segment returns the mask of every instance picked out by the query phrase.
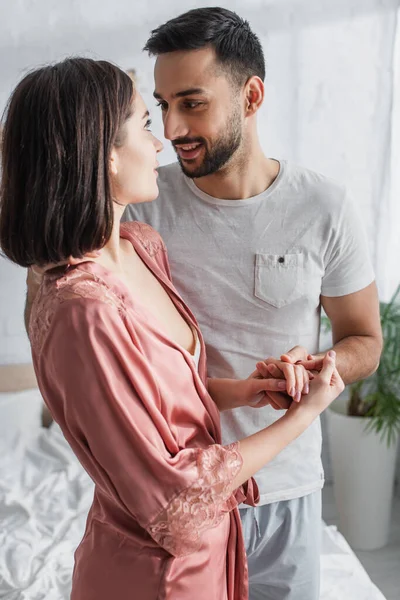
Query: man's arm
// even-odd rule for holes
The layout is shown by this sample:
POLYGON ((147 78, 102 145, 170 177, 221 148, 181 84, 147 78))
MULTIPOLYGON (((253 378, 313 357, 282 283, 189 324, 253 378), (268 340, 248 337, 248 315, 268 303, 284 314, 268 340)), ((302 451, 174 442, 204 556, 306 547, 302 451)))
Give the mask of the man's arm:
MULTIPOLYGON (((360 291, 342 297, 331 297, 321 296, 321 303, 332 325, 333 348, 336 352, 336 360, 337 368, 344 382, 348 384, 367 377, 376 371, 379 364, 380 355, 382 350, 382 334, 380 322, 379 301, 375 282, 360 291)), ((325 352, 317 355, 318 359, 325 355, 325 352)), ((314 368, 306 362, 306 368, 314 368)))

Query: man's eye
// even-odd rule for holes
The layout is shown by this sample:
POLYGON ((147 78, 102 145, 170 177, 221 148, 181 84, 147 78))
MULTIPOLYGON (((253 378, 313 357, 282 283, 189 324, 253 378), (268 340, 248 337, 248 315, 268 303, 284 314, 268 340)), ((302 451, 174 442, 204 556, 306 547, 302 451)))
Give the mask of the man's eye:
POLYGON ((201 105, 202 103, 203 102, 195 101, 186 101, 184 104, 185 107, 191 109, 193 109, 201 105))
POLYGON ((150 130, 151 124, 152 124, 152 120, 150 119, 148 119, 145 124, 145 128, 146 130, 150 130))
POLYGON ((161 110, 166 110, 167 108, 167 103, 162 101, 159 101, 156 105, 157 107, 161 107, 161 110))

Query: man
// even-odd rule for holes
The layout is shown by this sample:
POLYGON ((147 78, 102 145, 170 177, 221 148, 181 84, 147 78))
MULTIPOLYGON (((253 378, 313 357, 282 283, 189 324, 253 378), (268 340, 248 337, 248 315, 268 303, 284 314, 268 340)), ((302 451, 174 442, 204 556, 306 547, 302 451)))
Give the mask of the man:
MULTIPOLYGON (((372 373, 378 365, 381 343, 377 292, 360 223, 344 188, 323 176, 285 162, 265 158, 257 136, 256 117, 264 98, 264 58, 260 42, 247 23, 231 11, 217 7, 191 10, 154 30, 144 49, 156 58, 154 95, 162 110, 165 137, 172 142, 179 162, 159 169, 160 196, 153 204, 129 206, 125 218, 145 221, 159 231, 167 245, 174 283, 200 322, 207 343, 209 376, 242 378, 254 369, 254 364, 263 356, 277 356, 299 343, 313 353, 317 353, 321 305, 331 320, 338 367, 347 384, 372 373)), ((257 476, 261 499, 259 507, 241 509, 248 556, 251 600, 317 600, 319 596, 319 569, 322 471, 320 423, 314 425, 257 476)), ((279 415, 270 406, 262 409, 243 408, 221 414, 225 443, 245 437, 273 422, 279 415)), ((291 396, 299 398, 301 390, 291 389, 291 396)))

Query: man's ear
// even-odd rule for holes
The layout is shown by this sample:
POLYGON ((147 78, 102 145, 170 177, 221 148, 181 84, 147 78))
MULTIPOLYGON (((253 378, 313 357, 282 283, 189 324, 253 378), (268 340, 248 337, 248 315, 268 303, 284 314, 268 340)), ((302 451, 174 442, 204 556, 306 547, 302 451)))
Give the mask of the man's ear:
POLYGON ((248 80, 245 85, 245 116, 251 116, 255 114, 263 103, 265 91, 263 82, 260 78, 256 76, 251 76, 248 80))

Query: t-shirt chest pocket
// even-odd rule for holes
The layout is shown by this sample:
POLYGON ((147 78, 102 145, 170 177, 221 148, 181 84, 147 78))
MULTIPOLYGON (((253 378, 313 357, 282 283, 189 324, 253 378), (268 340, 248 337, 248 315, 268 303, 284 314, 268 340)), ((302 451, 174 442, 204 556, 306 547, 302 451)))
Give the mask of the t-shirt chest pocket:
POLYGON ((264 301, 277 308, 281 308, 300 298, 304 293, 304 269, 303 267, 304 259, 303 253, 281 254, 282 255, 258 253, 255 256, 255 283, 254 292, 256 297, 264 301))

